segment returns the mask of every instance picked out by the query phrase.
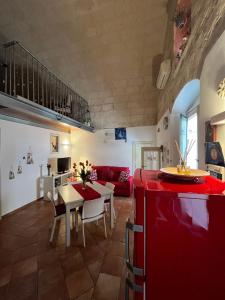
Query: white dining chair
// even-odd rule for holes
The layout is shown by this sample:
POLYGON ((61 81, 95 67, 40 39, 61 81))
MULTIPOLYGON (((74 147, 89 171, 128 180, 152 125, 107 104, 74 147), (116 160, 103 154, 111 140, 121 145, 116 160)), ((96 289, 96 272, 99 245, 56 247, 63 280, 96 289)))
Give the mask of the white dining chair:
MULTIPOLYGON (((85 232, 84 228, 84 224, 87 223, 97 221, 102 218, 103 218, 104 224, 104 230, 105 238, 107 238, 107 235, 105 217, 104 198, 102 197, 97 199, 85 201, 84 202, 82 209, 79 210, 79 213, 81 217, 82 229, 83 239, 83 243, 84 247, 86 247, 85 232)), ((77 229, 78 228, 78 224, 76 224, 77 229)))
MULTIPOLYGON (((115 185, 110 182, 106 182, 105 187, 106 187, 114 192, 115 188, 115 185)), ((110 207, 110 199, 108 198, 104 200, 105 204, 105 208, 107 212, 108 210, 109 205, 110 207)), ((113 216, 115 220, 116 218, 116 216, 114 206, 113 208, 113 216)))
MULTIPOLYGON (((52 205, 53 203, 54 213, 54 218, 49 241, 52 242, 53 240, 56 224, 57 221, 63 218, 65 218, 65 222, 66 220, 66 207, 64 202, 63 199, 60 198, 60 195, 57 200, 53 200, 55 199, 51 198, 52 205)), ((76 209, 71 209, 72 220, 75 227, 76 221, 76 209)))

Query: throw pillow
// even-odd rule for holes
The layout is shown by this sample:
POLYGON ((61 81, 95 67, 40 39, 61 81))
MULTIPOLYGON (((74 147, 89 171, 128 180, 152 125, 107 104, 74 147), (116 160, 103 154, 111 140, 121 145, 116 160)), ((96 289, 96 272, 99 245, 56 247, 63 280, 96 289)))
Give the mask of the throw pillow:
POLYGON ((90 180, 95 181, 98 179, 97 176, 97 172, 94 168, 91 172, 90 176, 90 180))
POLYGON ((119 179, 120 182, 124 182, 128 181, 129 177, 129 172, 127 171, 121 171, 119 178, 119 179))

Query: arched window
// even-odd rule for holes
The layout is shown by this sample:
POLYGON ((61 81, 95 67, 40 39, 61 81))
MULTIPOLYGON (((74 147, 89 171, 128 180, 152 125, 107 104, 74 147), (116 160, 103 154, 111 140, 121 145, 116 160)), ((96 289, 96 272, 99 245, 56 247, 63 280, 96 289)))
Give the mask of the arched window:
POLYGON ((194 144, 187 158, 187 164, 192 168, 198 168, 198 111, 200 91, 200 82, 197 78, 187 83, 182 89, 176 99, 172 110, 172 114, 178 116, 179 124, 179 137, 178 137, 181 150, 183 155, 191 141, 194 141, 194 144))

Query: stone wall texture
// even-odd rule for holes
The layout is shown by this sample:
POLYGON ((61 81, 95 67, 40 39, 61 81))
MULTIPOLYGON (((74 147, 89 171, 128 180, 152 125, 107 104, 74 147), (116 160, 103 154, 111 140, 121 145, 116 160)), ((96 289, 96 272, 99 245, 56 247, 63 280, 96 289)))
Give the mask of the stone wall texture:
MULTIPOLYGON (((160 94, 158 104, 158 115, 157 119, 159 120, 167 109, 171 109, 176 98, 183 86, 189 81, 196 78, 200 79, 201 70, 206 56, 213 45, 225 29, 225 0, 192 0, 192 31, 187 46, 179 63, 176 69, 174 68, 165 89, 160 94)), ((164 53, 164 57, 167 58, 171 56, 171 52, 172 44, 167 43, 164 53)), ((172 40, 172 29, 170 33, 172 40)), ((215 60, 221 58, 215 57, 215 60)), ((172 24, 168 24, 169 27, 172 24)))
POLYGON ((89 102, 92 119, 96 128, 132 127, 136 126, 155 125, 166 109, 171 107, 174 100, 185 83, 194 78, 199 78, 203 61, 208 51, 225 27, 225 0, 192 0, 192 32, 184 54, 177 69, 173 71, 166 87, 161 93, 156 88, 156 79, 161 59, 172 57, 173 31, 173 15, 177 0, 53 0, 38 1, 34 0, 11 0, 9 1, 1 1, 0 18, 0 42, 6 42, 12 40, 18 40, 42 62, 89 102))
POLYGON ((158 91, 155 86, 155 78, 152 67, 158 55, 163 53, 165 31, 167 20, 167 0, 44 0, 40 1, 34 0, 11 0, 9 1, 1 1, 0 18, 0 41, 5 42, 12 40, 18 40, 42 62, 89 102, 91 115, 95 128, 111 128, 123 126, 128 127, 156 124, 158 91))

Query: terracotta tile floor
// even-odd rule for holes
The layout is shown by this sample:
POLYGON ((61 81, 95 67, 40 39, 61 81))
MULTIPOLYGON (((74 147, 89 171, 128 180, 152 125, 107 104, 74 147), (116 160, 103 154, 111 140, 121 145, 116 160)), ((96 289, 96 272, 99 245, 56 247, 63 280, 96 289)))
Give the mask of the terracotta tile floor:
POLYGON ((62 300, 66 299, 87 300, 120 300, 124 299, 124 280, 126 269, 124 263, 124 238, 125 222, 128 217, 132 217, 132 198, 121 198, 117 197, 115 200, 115 207, 117 218, 114 230, 110 230, 109 225, 109 217, 107 226, 108 238, 104 238, 102 222, 97 225, 94 223, 86 224, 86 249, 82 245, 82 237, 80 225, 78 235, 73 228, 71 232, 71 247, 65 248, 65 221, 58 222, 53 243, 49 243, 50 228, 53 216, 53 211, 51 203, 41 200, 35 202, 11 214, 4 217, 0 221, 0 299, 9 300, 33 300, 37 299, 46 300, 62 300))

